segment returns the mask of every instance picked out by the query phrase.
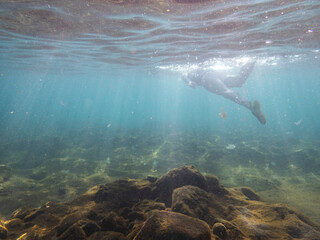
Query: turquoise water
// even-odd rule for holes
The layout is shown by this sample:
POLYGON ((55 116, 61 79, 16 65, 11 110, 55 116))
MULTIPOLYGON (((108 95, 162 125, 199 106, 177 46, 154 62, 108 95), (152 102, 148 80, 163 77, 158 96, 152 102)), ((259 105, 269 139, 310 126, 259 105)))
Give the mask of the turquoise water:
POLYGON ((249 3, 229 2, 209 2, 178 1, 147 4, 128 2, 94 2, 79 1, 76 6, 72 1, 33 3, 7 1, 1 4, 0 19, 0 160, 0 201, 4 207, 0 209, 0 215, 6 215, 25 204, 38 205, 49 200, 66 200, 82 193, 92 185, 123 177, 137 178, 153 175, 158 176, 170 169, 185 164, 195 164, 202 172, 216 174, 227 187, 248 185, 260 193, 268 201, 289 203, 320 223, 320 208, 314 204, 319 193, 320 165, 319 137, 320 133, 320 106, 319 3, 315 1, 284 1, 280 4, 269 1, 253 1, 249 3), (267 125, 261 125, 248 110, 220 96, 215 95, 200 87, 193 89, 180 79, 183 74, 195 68, 214 68, 227 74, 236 72, 248 60, 256 60, 256 65, 244 86, 235 90, 251 101, 258 100, 267 120, 267 125), (224 119, 219 115, 223 110, 227 114, 224 119), (9 199, 20 199, 16 203, 9 199), (300 202, 303 194, 305 203, 300 202))
POLYGON ((164 127, 169 126, 173 128, 194 130, 201 129, 219 130, 230 132, 240 129, 254 133, 273 134, 301 134, 316 138, 319 134, 320 125, 318 118, 320 112, 319 85, 319 63, 317 58, 312 62, 302 61, 284 65, 280 62, 273 66, 256 66, 243 88, 237 90, 250 100, 259 100, 267 119, 267 126, 261 126, 248 110, 220 96, 214 95, 200 87, 193 89, 180 80, 179 73, 158 69, 145 70, 141 68, 125 70, 116 69, 100 72, 72 73, 65 73, 48 69, 45 73, 31 70, 10 71, 3 69, 1 79, 1 133, 9 137, 27 133, 33 135, 51 133, 57 131, 98 126, 107 131, 119 128, 142 128, 147 125, 159 125, 159 130, 164 127), (221 118, 219 114, 223 108, 227 112, 227 118, 221 118))

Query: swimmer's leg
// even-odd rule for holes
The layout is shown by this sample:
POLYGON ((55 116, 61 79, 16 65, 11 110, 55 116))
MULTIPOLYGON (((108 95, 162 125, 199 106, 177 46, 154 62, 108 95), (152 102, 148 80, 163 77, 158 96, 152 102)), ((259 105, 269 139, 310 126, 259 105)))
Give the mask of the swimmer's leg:
POLYGON ((231 88, 234 87, 242 87, 242 86, 246 81, 252 71, 255 64, 255 61, 251 62, 249 62, 244 65, 240 70, 239 74, 236 76, 234 76, 226 77, 223 81, 226 86, 231 88))
POLYGON ((251 102, 246 99, 238 93, 227 87, 223 82, 218 79, 212 79, 208 78, 210 79, 209 80, 202 82, 206 84, 201 85, 207 90, 214 94, 220 95, 232 101, 249 109, 252 113, 259 121, 261 124, 265 124, 266 120, 260 108, 260 105, 258 101, 251 102))
POLYGON ((221 95, 226 98, 230 100, 251 110, 251 102, 246 99, 243 97, 238 93, 230 89, 228 89, 224 92, 221 92, 217 94, 221 95))
POLYGON ((264 125, 265 123, 266 125, 266 119, 260 108, 260 103, 256 100, 252 102, 251 103, 251 109, 250 109, 253 115, 258 119, 260 123, 264 125))
POLYGON ((210 78, 212 77, 209 75, 207 80, 205 81, 203 81, 203 87, 205 87, 205 89, 215 94, 220 95, 234 102, 247 108, 251 110, 251 103, 243 97, 238 93, 227 87, 224 82, 219 79, 210 78))
POLYGON ((266 119, 260 108, 260 103, 256 100, 252 102, 251 102, 247 100, 238 93, 230 89, 227 89, 225 92, 221 92, 217 94, 221 95, 226 98, 231 100, 232 101, 249 109, 252 113, 258 120, 262 125, 266 124, 266 119))

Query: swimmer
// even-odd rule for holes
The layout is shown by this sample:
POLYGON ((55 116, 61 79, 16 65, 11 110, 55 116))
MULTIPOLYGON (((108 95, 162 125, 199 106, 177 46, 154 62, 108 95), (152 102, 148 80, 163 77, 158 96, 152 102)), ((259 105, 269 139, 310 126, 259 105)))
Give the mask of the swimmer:
POLYGON ((250 110, 253 115, 258 119, 261 124, 266 124, 266 119, 260 108, 260 103, 256 100, 251 102, 247 100, 238 93, 229 88, 242 87, 246 81, 253 69, 255 62, 248 62, 241 68, 239 74, 236 76, 223 76, 216 71, 212 70, 208 70, 198 69, 182 77, 182 78, 187 84, 193 88, 200 86, 204 87, 208 91, 214 94, 220 95, 236 103, 245 107, 250 110))

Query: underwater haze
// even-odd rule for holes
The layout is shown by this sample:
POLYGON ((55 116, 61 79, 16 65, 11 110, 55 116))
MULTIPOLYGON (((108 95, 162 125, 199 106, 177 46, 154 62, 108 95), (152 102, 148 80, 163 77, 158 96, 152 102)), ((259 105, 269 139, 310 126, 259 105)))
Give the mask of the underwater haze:
POLYGON ((121 178, 141 178, 149 175, 158 176, 175 167, 191 163, 204 173, 217 175, 224 186, 249 186, 258 192, 265 201, 289 204, 320 224, 320 59, 320 2, 316 0, 284 0, 220 1, 172 0, 158 1, 132 0, 26 1, 2 0, 0 7, 0 216, 7 216, 14 210, 25 205, 38 206, 50 200, 60 201, 70 199, 84 192, 88 187, 121 178), (250 101, 258 100, 267 122, 261 125, 249 110, 221 96, 213 94, 200 86, 192 88, 182 80, 182 76, 196 69, 212 69, 224 75, 237 74, 243 65, 252 61, 257 62, 245 84, 235 90, 250 101))

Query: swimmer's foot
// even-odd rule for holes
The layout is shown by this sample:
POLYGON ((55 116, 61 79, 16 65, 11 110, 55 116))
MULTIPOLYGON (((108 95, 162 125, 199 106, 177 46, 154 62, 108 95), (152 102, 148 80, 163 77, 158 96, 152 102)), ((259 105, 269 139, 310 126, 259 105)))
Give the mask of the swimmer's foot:
POLYGON ((252 102, 251 103, 251 111, 254 116, 258 119, 260 123, 264 125, 265 123, 266 125, 266 119, 260 108, 260 103, 256 100, 252 102))

